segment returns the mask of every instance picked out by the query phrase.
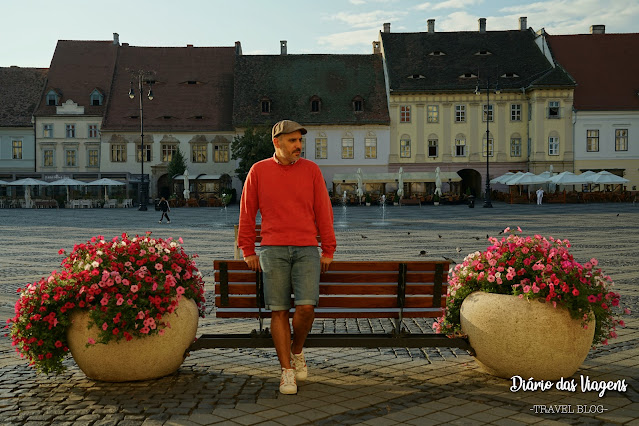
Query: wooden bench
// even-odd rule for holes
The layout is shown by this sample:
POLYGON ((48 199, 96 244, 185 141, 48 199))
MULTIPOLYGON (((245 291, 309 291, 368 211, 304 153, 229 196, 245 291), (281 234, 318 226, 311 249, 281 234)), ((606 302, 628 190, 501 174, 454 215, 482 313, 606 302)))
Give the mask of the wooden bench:
POLYGON ((421 199, 419 198, 402 198, 399 203, 401 205, 399 206, 406 205, 419 205, 420 208, 421 206, 421 199))
MULTIPOLYGON (((234 225, 234 259, 242 259, 241 253, 241 249, 239 247, 238 243, 238 239, 239 225, 234 225)), ((255 245, 256 249, 260 247, 262 239, 261 234, 261 224, 256 224, 255 228, 256 236, 255 245)), ((317 239, 319 245, 321 242, 320 236, 318 234, 317 239)))
MULTIPOLYGON (((449 338, 443 334, 407 332, 403 324, 403 318, 435 318, 440 316, 445 306, 449 263, 436 261, 334 261, 327 272, 320 274, 320 299, 315 311, 316 318, 388 318, 394 320, 392 333, 309 333, 305 347, 414 347, 454 347, 472 351, 466 338, 449 338)), ((273 347, 272 339, 268 330, 263 328, 263 320, 270 317, 270 312, 264 308, 262 274, 251 271, 243 260, 216 260, 214 264, 216 318, 257 318, 260 328, 249 334, 204 334, 192 344, 188 351, 210 348, 234 348, 241 347, 260 348, 273 347)))

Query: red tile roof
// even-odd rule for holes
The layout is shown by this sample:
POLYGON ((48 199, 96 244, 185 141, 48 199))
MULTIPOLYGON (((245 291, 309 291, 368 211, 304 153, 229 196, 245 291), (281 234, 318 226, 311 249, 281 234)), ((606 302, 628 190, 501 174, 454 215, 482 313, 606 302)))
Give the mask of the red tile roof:
POLYGON ((102 130, 121 131, 139 130, 139 96, 136 76, 134 86, 136 96, 133 100, 128 97, 133 72, 141 70, 154 72, 156 82, 153 86, 154 100, 146 98, 148 87, 144 91, 144 126, 147 131, 232 131, 233 89, 233 69, 235 61, 235 47, 135 47, 123 45, 120 50, 112 88, 112 94, 102 126, 102 130))
POLYGON ((558 63, 568 71, 577 83, 574 94, 574 107, 578 110, 639 110, 639 53, 639 32, 629 34, 594 34, 572 35, 549 35, 548 40, 552 53, 558 63))
POLYGON ((46 79, 48 69, 34 68, 8 67, 6 68, 0 68, 0 127, 32 127, 32 116, 38 105, 46 79))
POLYGON ((57 91, 61 96, 60 105, 71 99, 80 106, 84 106, 84 115, 103 115, 105 106, 108 98, 118 46, 111 41, 76 41, 60 40, 57 44, 49 70, 47 84, 35 115, 39 116, 56 115, 56 107, 46 105, 46 94, 52 89, 57 91), (96 87, 104 93, 105 98, 102 106, 92 106, 90 102, 90 95, 96 87))

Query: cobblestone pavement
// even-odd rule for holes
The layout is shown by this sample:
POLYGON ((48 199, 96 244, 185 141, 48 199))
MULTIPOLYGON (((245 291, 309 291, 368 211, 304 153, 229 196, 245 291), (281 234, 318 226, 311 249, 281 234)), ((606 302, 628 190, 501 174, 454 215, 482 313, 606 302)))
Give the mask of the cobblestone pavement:
MULTIPOLYGON (((560 391, 510 392, 511 382, 481 373, 470 355, 458 349, 308 349, 309 379, 301 384, 297 396, 280 396, 278 366, 274 349, 213 349, 193 352, 176 374, 152 381, 114 384, 88 380, 70 358, 65 374, 51 377, 37 375, 15 354, 8 338, 0 336, 0 424, 21 425, 67 424, 72 425, 345 424, 385 425, 400 424, 428 425, 433 424, 639 424, 639 255, 639 206, 628 204, 550 205, 511 205, 495 202, 493 210, 456 205, 450 206, 361 207, 335 208, 335 226, 338 245, 337 259, 413 259, 424 249, 428 260, 448 257, 460 261, 466 253, 487 248, 486 235, 496 236, 505 226, 521 226, 526 234, 538 234, 571 240, 574 257, 583 262, 595 256, 615 281, 623 302, 634 310, 612 345, 591 352, 575 378, 582 375, 598 381, 626 380, 626 392, 608 391, 601 399, 596 392, 560 391), (560 404, 575 413, 551 414, 539 412, 542 405, 548 410, 560 404)), ((237 222, 238 207, 224 208, 173 208, 171 225, 157 223, 159 212, 140 212, 135 209, 39 210, 0 210, 0 319, 12 317, 17 289, 52 272, 63 258, 56 253, 99 234, 112 237, 121 233, 140 234, 151 230, 157 237, 183 237, 186 251, 199 254, 198 266, 212 289, 212 260, 233 257, 233 224, 237 222)), ((208 318, 201 319, 198 333, 249 332, 258 325, 252 320, 215 320, 210 303, 208 318)), ((340 321, 315 322, 314 331, 347 329, 353 324, 340 321)), ((429 329, 429 321, 414 321, 409 327, 429 329)), ((381 321, 372 326, 386 328, 390 325, 381 321)))

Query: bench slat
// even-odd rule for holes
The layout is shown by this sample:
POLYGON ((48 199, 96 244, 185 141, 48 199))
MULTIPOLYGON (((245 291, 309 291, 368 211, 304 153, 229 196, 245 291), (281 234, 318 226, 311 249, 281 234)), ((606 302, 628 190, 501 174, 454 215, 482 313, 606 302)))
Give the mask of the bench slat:
MULTIPOLYGON (((399 318, 399 313, 396 311, 349 312, 339 311, 341 312, 322 312, 319 308, 315 313, 315 317, 319 319, 348 318, 399 318)), ((227 311, 215 313, 217 318, 250 318, 257 319, 260 317, 258 311, 227 311)), ((441 310, 432 311, 404 312, 403 315, 404 318, 436 318, 441 316, 441 310)), ((262 311, 262 318, 271 318, 271 312, 269 311, 262 311)), ((293 312, 289 315, 292 319, 293 312)))
MULTIPOLYGON (((395 295, 397 291, 397 284, 328 284, 320 283, 320 295, 344 295, 348 294, 361 295, 395 295)), ((249 283, 241 283, 229 284, 228 289, 230 295, 251 295, 255 296, 255 283, 247 282, 249 283)), ((433 284, 413 284, 409 283, 406 287, 406 295, 432 295, 434 290, 433 284)), ((221 292, 221 285, 215 283, 214 293, 218 296, 221 292)), ((443 290, 444 295, 447 291, 445 284, 443 290)))
MULTIPOLYGON (((364 297, 360 296, 350 297, 331 296, 327 297, 320 297, 318 308, 350 308, 354 309, 367 308, 398 308, 397 297, 393 296, 388 297, 382 296, 372 296, 364 297)), ((235 296, 229 297, 228 304, 222 305, 221 296, 215 298, 216 307, 225 308, 251 308, 256 306, 256 300, 254 296, 235 296)), ((412 297, 406 297, 404 308, 428 308, 433 307, 433 297, 429 296, 416 296, 412 297)), ((291 298, 291 305, 293 306, 294 302, 291 298)))

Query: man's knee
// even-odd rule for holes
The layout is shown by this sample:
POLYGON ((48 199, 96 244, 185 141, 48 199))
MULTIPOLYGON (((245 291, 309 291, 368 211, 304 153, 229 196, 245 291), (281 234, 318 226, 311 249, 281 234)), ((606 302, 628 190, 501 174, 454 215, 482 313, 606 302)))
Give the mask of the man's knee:
POLYGON ((314 305, 296 305, 295 307, 296 315, 299 315, 300 318, 311 318, 311 320, 314 316, 314 305))

